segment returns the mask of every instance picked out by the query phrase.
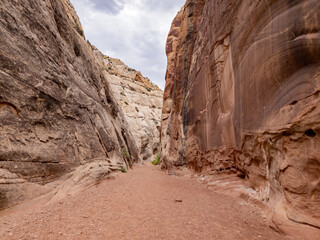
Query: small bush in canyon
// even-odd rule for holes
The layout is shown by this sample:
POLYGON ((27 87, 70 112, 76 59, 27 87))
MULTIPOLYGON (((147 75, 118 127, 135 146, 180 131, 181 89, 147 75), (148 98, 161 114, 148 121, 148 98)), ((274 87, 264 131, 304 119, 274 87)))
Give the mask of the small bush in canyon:
POLYGON ((74 26, 77 32, 83 37, 84 37, 84 32, 83 31, 77 22, 75 22, 75 26, 74 26))
POLYGON ((159 152, 155 160, 152 161, 152 164, 155 165, 159 165, 160 163, 161 155, 159 152))
POLYGON ((126 149, 124 148, 122 149, 123 155, 123 157, 127 159, 130 159, 130 155, 126 149))

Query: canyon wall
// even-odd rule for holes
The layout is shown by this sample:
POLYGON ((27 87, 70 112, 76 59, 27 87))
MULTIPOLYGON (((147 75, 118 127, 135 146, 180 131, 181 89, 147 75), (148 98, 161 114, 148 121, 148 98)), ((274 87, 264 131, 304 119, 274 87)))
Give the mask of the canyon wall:
POLYGON ((113 95, 122 108, 124 114, 130 130, 135 140, 140 156, 142 160, 154 160, 160 151, 160 124, 161 114, 163 95, 163 91, 156 85, 152 83, 149 79, 145 77, 138 71, 127 66, 120 60, 108 56, 104 56, 98 49, 93 50, 105 76, 108 80, 113 95))
POLYGON ((106 77, 95 57, 91 46, 86 40, 79 20, 72 6, 68 0, 21 0, 17 1, 3 0, 0 6, 0 187, 0 209, 52 190, 52 182, 63 176, 73 176, 71 182, 76 182, 86 178, 102 177, 121 167, 128 168, 135 161, 139 160, 138 148, 130 131, 125 116, 113 95, 106 77), (79 176, 71 175, 74 170, 79 176))
POLYGON ((188 0, 174 20, 169 34, 166 48, 168 63, 162 117, 161 139, 163 168, 186 165, 198 172, 236 173, 248 181, 271 211, 271 223, 280 230, 280 218, 283 217, 297 223, 305 224, 316 229, 320 229, 320 69, 320 2, 316 0, 279 0, 275 1, 233 0, 188 0))

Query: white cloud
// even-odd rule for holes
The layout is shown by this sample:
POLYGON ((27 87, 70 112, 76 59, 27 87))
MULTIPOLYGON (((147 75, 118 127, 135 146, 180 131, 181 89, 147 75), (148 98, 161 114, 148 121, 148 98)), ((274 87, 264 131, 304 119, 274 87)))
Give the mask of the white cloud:
POLYGON ((143 75, 149 78, 163 89, 165 84, 166 59, 165 52, 165 42, 173 19, 186 0, 89 0, 71 0, 79 16, 87 38, 91 43, 100 49, 104 54, 115 58, 119 58, 129 66, 141 71, 143 75))

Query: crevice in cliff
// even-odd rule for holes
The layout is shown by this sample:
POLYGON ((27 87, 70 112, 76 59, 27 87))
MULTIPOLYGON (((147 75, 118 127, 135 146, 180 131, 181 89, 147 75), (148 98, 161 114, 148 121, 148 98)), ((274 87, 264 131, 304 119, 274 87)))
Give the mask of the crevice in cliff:
POLYGON ((312 129, 308 129, 310 130, 305 131, 305 135, 309 136, 307 137, 312 137, 312 138, 316 136, 318 134, 312 129))

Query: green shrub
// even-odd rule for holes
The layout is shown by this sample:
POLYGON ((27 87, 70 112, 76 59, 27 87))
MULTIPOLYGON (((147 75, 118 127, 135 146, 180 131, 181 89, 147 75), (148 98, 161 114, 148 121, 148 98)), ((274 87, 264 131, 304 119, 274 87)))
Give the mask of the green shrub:
POLYGON ((83 31, 77 22, 75 22, 75 26, 74 26, 77 32, 83 37, 84 37, 84 32, 83 31))
POLYGON ((125 101, 125 104, 128 105, 129 105, 129 103, 125 101))
POLYGON ((138 113, 139 111, 139 110, 136 106, 135 108, 138 113))
POLYGON ((123 156, 124 158, 129 159, 130 159, 130 155, 126 149, 124 147, 122 150, 123 156))
POLYGON ((93 47, 89 40, 87 40, 87 42, 91 49, 93 50, 93 47))
POLYGON ((122 173, 126 173, 127 172, 125 168, 122 166, 121 167, 121 171, 122 173))
POLYGON ((152 161, 152 164, 155 165, 159 165, 161 161, 160 158, 161 160, 161 155, 159 152, 155 160, 152 161))
POLYGON ((126 95, 123 90, 120 94, 124 96, 126 96, 126 95))

